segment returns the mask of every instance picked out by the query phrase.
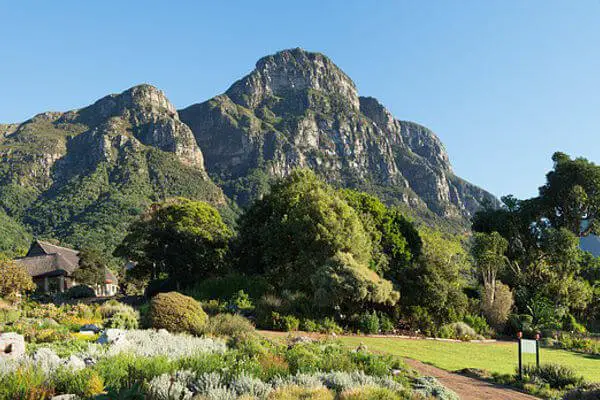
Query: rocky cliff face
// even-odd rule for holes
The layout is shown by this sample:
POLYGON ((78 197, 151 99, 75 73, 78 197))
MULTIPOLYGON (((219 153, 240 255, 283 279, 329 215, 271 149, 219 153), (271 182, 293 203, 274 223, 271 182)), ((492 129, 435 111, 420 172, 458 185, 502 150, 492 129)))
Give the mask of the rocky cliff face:
POLYGON ((370 190, 392 202, 396 201, 421 211, 432 212, 439 216, 465 222, 484 201, 497 202, 492 195, 454 175, 444 146, 434 133, 420 125, 395 119, 387 109, 372 97, 359 97, 353 81, 325 56, 296 49, 283 51, 259 60, 254 71, 232 85, 227 92, 203 103, 197 104, 180 111, 181 120, 190 126, 204 154, 207 170, 212 177, 221 183, 226 193, 243 204, 259 194, 265 185, 260 182, 270 176, 284 176, 296 167, 310 167, 333 184, 370 190))
POLYGON ((225 198, 220 190, 209 178, 204 168, 203 155, 190 128, 180 120, 177 111, 161 91, 149 85, 139 85, 117 95, 110 95, 83 109, 60 113, 42 113, 23 123, 0 126, 0 209, 4 209, 10 217, 21 222, 37 235, 59 238, 72 245, 81 247, 91 242, 105 243, 107 253, 121 240, 129 222, 152 202, 174 196, 183 196, 208 201, 219 206, 225 206, 225 198))

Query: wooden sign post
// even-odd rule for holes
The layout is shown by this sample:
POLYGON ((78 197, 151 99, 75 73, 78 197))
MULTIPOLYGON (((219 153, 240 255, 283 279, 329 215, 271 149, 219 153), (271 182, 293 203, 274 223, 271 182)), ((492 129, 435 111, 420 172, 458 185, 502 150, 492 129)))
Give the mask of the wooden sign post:
POLYGON ((518 332, 518 352, 519 374, 519 380, 523 380, 522 367, 522 354, 527 353, 536 354, 536 365, 539 369, 540 363, 540 349, 539 345, 540 333, 536 334, 535 340, 522 339, 522 332, 518 332))

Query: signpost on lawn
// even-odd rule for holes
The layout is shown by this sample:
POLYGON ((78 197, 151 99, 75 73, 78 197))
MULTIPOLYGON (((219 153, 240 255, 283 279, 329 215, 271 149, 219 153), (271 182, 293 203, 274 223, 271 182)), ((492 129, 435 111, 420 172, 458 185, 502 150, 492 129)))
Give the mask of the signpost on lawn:
POLYGON ((539 345, 540 333, 536 333, 535 340, 523 339, 522 336, 522 332, 518 332, 518 352, 519 374, 519 379, 522 380, 522 354, 527 353, 536 354, 536 365, 539 369, 540 363, 540 350, 539 345))

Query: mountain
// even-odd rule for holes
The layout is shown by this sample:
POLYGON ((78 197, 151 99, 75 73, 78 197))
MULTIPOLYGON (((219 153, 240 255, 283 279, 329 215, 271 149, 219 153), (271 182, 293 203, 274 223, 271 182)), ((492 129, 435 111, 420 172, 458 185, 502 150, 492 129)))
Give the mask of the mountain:
POLYGON ((365 190, 401 207, 421 221, 457 231, 467 229, 470 216, 485 202, 498 203, 492 195, 455 175, 442 142, 432 131, 416 123, 397 120, 376 98, 360 96, 353 81, 329 59, 321 54, 292 48, 260 59, 252 72, 232 85, 225 93, 177 112, 161 90, 149 85, 138 85, 119 94, 109 95, 84 108, 66 112, 45 112, 19 124, 0 124, 0 252, 18 253, 33 236, 59 239, 66 245, 80 248, 93 245, 108 254, 123 237, 129 223, 152 202, 177 195, 207 201, 219 207, 227 221, 235 218, 232 207, 247 205, 266 191, 273 178, 284 176, 297 167, 309 167, 333 185, 365 190))
MULTIPOLYGON (((17 221, 37 236, 58 238, 70 245, 84 247, 91 244, 98 245, 108 254, 122 238, 129 222, 152 202, 174 196, 182 196, 208 201, 227 210, 226 199, 222 192, 209 178, 204 167, 203 155, 189 127, 180 120, 177 111, 161 91, 149 85, 139 85, 117 95, 109 95, 82 109, 63 113, 51 112, 40 114, 21 124, 0 125, 0 209, 5 218, 13 222, 17 221)), ((13 227, 13 231, 20 232, 19 228, 13 227)))
POLYGON ((398 120, 373 97, 360 97, 353 81, 326 56, 297 49, 282 51, 259 60, 252 72, 235 83, 224 93, 205 102, 193 105, 179 111, 180 117, 192 130, 203 152, 208 173, 232 199, 244 206, 265 191, 270 178, 284 176, 296 167, 309 167, 336 186, 359 188, 379 195, 389 202, 400 204, 417 216, 427 221, 450 222, 456 227, 466 228, 471 215, 485 202, 499 204, 493 195, 465 181, 454 174, 442 142, 432 131, 416 123, 398 120))

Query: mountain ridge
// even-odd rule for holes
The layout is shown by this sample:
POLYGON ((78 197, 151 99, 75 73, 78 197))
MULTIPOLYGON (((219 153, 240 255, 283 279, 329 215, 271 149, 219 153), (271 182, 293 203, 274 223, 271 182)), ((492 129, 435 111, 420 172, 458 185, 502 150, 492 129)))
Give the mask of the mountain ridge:
POLYGON ((432 131, 417 123, 397 120, 376 98, 360 96, 353 81, 326 56, 297 48, 282 51, 259 59, 254 70, 234 83, 223 94, 179 110, 180 117, 193 131, 205 157, 207 170, 210 176, 221 184, 227 195, 244 204, 261 194, 240 192, 236 187, 249 185, 261 186, 260 182, 247 182, 247 178, 255 175, 284 176, 296 167, 310 167, 332 184, 368 190, 409 206, 431 211, 443 218, 451 218, 466 226, 471 215, 485 202, 499 204, 493 195, 455 175, 443 144, 432 131))
POLYGON ((88 106, 65 112, 43 112, 21 123, 0 124, 0 207, 13 226, 16 221, 38 236, 56 237, 73 246, 84 247, 95 240, 104 243, 107 254, 122 237, 128 223, 150 203, 174 196, 184 196, 213 203, 233 220, 234 216, 227 196, 242 207, 265 193, 274 178, 285 176, 296 168, 308 167, 333 185, 365 190, 403 208, 420 220, 433 224, 450 222, 456 231, 467 229, 470 215, 485 202, 498 203, 493 195, 455 175, 442 142, 431 130, 417 123, 399 120, 375 98, 360 96, 352 79, 323 54, 291 49, 260 58, 253 71, 233 83, 227 91, 208 100, 177 110, 160 89, 148 84, 136 85, 120 93, 104 96, 88 106))

